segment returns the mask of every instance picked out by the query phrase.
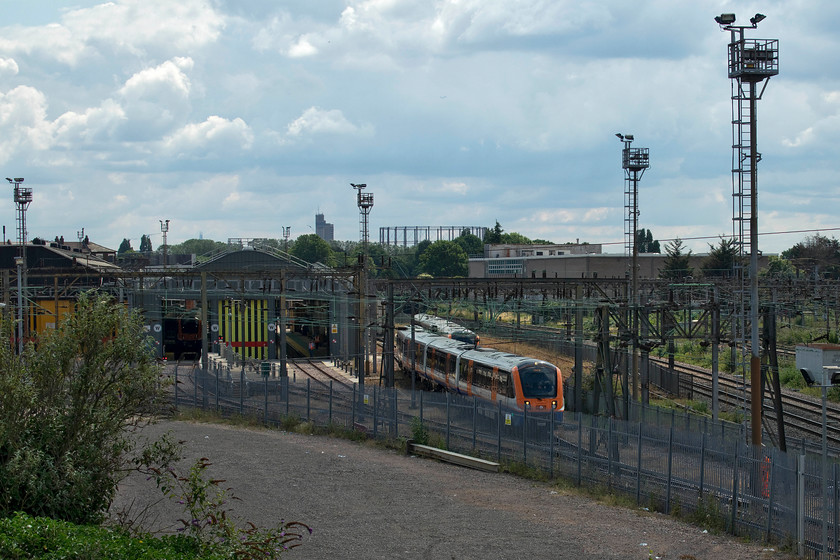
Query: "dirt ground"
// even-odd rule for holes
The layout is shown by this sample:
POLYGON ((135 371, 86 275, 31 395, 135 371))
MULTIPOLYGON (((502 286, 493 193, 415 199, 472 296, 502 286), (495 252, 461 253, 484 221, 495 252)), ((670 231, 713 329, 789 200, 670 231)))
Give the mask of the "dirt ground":
MULTIPOLYGON (((234 502, 234 515, 259 525, 270 526, 282 519, 305 522, 314 530, 303 545, 287 553, 288 558, 308 559, 347 558, 401 558, 516 559, 530 557, 584 560, 656 558, 690 560, 733 558, 747 560, 791 558, 768 547, 742 542, 732 537, 710 534, 696 527, 638 509, 609 506, 579 495, 509 475, 485 473, 341 439, 267 430, 237 428, 223 425, 166 421, 145 429, 147 437, 171 430, 176 439, 184 441, 185 467, 201 456, 212 461, 211 475, 222 479, 242 501, 234 502)), ((134 511, 159 500, 159 492, 144 477, 134 476, 123 483, 111 511, 117 511, 131 504, 134 511)), ((158 503, 146 523, 156 529, 173 529, 182 512, 172 503, 158 503)))

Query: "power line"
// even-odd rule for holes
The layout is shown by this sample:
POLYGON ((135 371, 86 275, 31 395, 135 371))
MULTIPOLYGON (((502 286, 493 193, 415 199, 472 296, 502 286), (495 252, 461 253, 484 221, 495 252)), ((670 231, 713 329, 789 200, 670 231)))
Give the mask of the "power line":
MULTIPOLYGON (((759 232, 759 236, 809 233, 833 231, 840 231, 840 227, 834 228, 825 228, 798 230, 763 232, 759 232)), ((728 234, 719 234, 721 235, 707 236, 684 237, 660 239, 659 241, 667 242, 674 241, 678 239, 682 241, 712 239, 729 238, 732 236, 728 234)), ((625 243, 621 241, 622 242, 610 242, 600 243, 600 245, 616 245, 625 243)))

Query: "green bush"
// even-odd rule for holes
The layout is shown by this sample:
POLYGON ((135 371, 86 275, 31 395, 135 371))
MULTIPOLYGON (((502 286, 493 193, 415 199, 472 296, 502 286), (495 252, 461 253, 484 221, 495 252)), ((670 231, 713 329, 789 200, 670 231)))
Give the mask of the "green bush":
MULTIPOLYGON (((48 517, 84 524, 96 523, 102 519, 136 445, 129 430, 143 424, 141 419, 153 411, 163 390, 158 366, 151 353, 141 317, 107 296, 87 292, 79 297, 76 311, 53 331, 39 338, 36 345, 28 344, 22 356, 18 356, 10 343, 0 344, 0 517, 19 511, 38 517, 48 517)), ((13 340, 14 324, 4 318, 0 323, 0 340, 13 340)))
POLYGON ((145 535, 132 537, 122 532, 94 526, 81 526, 45 518, 36 518, 23 513, 18 513, 11 517, 0 520, 0 557, 6 560, 42 559, 93 560, 155 560, 163 558, 170 560, 220 560, 228 557, 219 552, 202 551, 201 543, 197 540, 183 535, 172 535, 156 538, 145 535))

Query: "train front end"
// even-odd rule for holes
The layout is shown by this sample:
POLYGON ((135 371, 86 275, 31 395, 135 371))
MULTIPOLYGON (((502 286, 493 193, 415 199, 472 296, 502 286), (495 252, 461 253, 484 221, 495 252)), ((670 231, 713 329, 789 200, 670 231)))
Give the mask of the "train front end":
POLYGON ((559 368, 551 363, 540 360, 530 360, 521 363, 515 368, 514 381, 516 388, 516 400, 519 408, 535 412, 553 412, 561 418, 565 407, 563 392, 562 374, 559 368))

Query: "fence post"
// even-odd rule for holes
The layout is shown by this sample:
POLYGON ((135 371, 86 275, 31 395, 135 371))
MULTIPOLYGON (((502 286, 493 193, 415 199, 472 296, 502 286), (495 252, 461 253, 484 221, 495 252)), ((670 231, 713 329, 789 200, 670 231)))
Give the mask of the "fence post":
POLYGON ((731 519, 731 534, 738 536, 737 535, 737 530, 736 523, 737 515, 738 483, 738 463, 740 447, 740 440, 736 441, 733 466, 732 498, 731 519))
POLYGON ((328 415, 329 419, 329 423, 331 426, 333 422, 332 418, 333 414, 333 382, 334 381, 330 380, 329 385, 329 397, 328 404, 329 413, 328 415))
POLYGON ((556 412, 552 409, 550 412, 550 448, 549 471, 549 478, 552 479, 554 478, 553 471, 554 458, 555 450, 555 434, 556 430, 555 421, 556 412))
POLYGON ((394 417, 393 416, 394 426, 394 438, 399 438, 399 427, 398 404, 398 396, 397 392, 396 387, 392 388, 394 417))
POLYGON ((702 501, 704 491, 705 465, 704 461, 705 457, 706 435, 705 430, 701 435, 701 445, 700 468, 700 476, 699 493, 699 497, 702 501))
POLYGON ((306 418, 307 422, 311 420, 311 378, 306 378, 306 418))
POLYGON ((608 477, 608 489, 612 490, 612 457, 613 423, 612 417, 608 417, 607 420, 607 449, 608 477))
POLYGON ((498 401, 497 429, 497 462, 501 463, 501 456, 502 422, 502 410, 501 401, 498 401))
POLYGON ((472 425, 473 429, 472 438, 472 448, 474 452, 476 448, 477 432, 477 398, 474 394, 473 399, 473 408, 472 425))
POLYGON ((798 456, 796 475, 797 475, 797 497, 796 514, 797 530, 798 554, 800 557, 804 556, 805 550, 805 465, 806 465, 804 453, 798 456))
POLYGON ((194 408, 197 408, 198 386, 198 373, 197 364, 194 363, 192 371, 193 382, 194 388, 194 402, 193 404, 194 408))
POLYGON ((353 390, 351 412, 351 425, 354 430, 355 428, 356 420, 356 402, 357 398, 356 393, 357 387, 355 383, 353 385, 353 390))
POLYGON ((527 466, 527 424, 528 416, 527 414, 528 408, 526 405, 523 409, 522 427, 523 439, 523 463, 527 466))
POLYGON ((178 407, 178 368, 176 363, 174 370, 174 383, 173 387, 174 399, 174 405, 176 412, 178 407))
POLYGON ((642 436, 643 424, 640 420, 639 424, 638 435, 637 462, 637 484, 636 495, 637 505, 641 504, 641 481, 642 459, 642 454, 643 440, 642 436))
POLYGON ((446 395, 446 449, 449 450, 450 448, 450 402, 451 394, 447 390, 446 395))
POLYGON ((283 391, 285 395, 286 399, 286 417, 288 417, 290 413, 290 395, 289 380, 288 376, 286 376, 281 378, 283 382, 283 387, 284 387, 283 391))
POLYGON ((766 536, 765 540, 769 543, 772 529, 772 519, 774 496, 773 488, 774 480, 774 476, 775 468, 774 470, 775 461, 769 460, 769 469, 770 469, 768 477, 768 502, 767 515, 768 517, 766 531, 766 536))
POLYGON ((669 431, 668 446, 667 486, 666 493, 665 514, 670 514, 670 501, 671 497, 672 475, 673 451, 673 441, 674 429, 673 423, 669 431))
POLYGON ((378 433, 378 416, 379 400, 377 390, 377 386, 374 386, 373 391, 373 436, 376 440, 378 433))
POLYGON ((579 487, 582 482, 582 412, 577 410, 576 414, 578 422, 578 434, 577 457, 577 483, 579 487))

